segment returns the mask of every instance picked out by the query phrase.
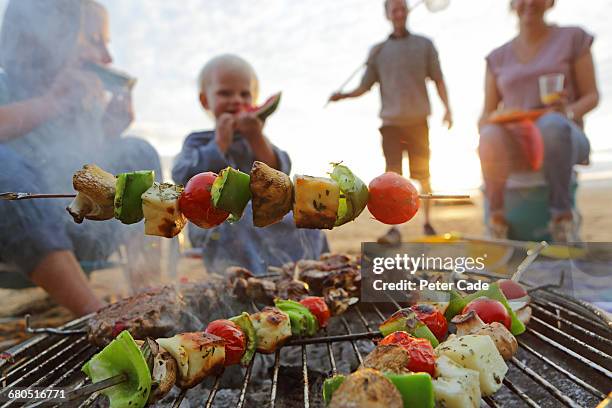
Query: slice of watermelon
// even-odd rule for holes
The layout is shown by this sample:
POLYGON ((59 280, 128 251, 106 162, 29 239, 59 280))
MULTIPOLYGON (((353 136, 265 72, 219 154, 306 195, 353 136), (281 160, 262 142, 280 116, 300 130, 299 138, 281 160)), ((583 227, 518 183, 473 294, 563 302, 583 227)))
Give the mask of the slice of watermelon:
POLYGON ((265 121, 268 117, 276 111, 280 103, 281 97, 282 92, 278 92, 267 99, 263 104, 259 106, 255 106, 247 107, 247 112, 254 112, 261 121, 265 121))

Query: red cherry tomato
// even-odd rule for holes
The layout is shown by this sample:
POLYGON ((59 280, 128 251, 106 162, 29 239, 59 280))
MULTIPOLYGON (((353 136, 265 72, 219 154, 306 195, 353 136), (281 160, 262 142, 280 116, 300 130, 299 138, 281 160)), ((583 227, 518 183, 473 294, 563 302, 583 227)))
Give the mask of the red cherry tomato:
POLYGON ((433 376, 435 373, 435 355, 434 350, 431 344, 428 340, 419 338, 412 337, 410 334, 404 331, 397 331, 388 335, 380 341, 379 345, 397 345, 401 346, 408 351, 409 357, 409 361, 407 369, 412 372, 426 372, 433 376))
POLYGON ((419 208, 420 202, 418 193, 415 187, 407 179, 396 173, 391 172, 387 172, 372 180, 369 185, 369 197, 367 205, 370 212, 377 220, 383 223, 392 225, 405 223, 414 217, 419 208))
POLYGON ((328 323, 331 314, 329 309, 323 298, 319 297, 311 296, 312 297, 307 297, 301 300, 300 303, 307 308, 316 318, 321 328, 326 327, 328 323))
POLYGON ((518 283, 511 280, 498 280, 498 284, 505 297, 509 300, 522 298, 529 295, 528 294, 525 289, 518 283))
POLYGON ((501 302, 484 297, 480 297, 472 301, 466 305, 461 314, 465 314, 470 311, 474 311, 484 323, 498 322, 510 329, 511 327, 511 318, 508 312, 501 302))
POLYGON ((419 320, 425 324, 439 341, 442 341, 446 336, 448 329, 448 323, 443 314, 436 308, 427 304, 418 304, 411 307, 411 308, 416 314, 419 320))
POLYGON ((246 336, 238 326, 230 320, 220 319, 209 323, 205 330, 206 333, 212 334, 222 338, 225 340, 225 366, 227 366, 239 363, 246 349, 246 336))
POLYGON ((189 221, 202 228, 211 228, 220 224, 229 216, 229 213, 215 208, 212 203, 211 196, 211 188, 218 174, 211 172, 205 172, 193 176, 187 183, 184 190, 179 199, 179 208, 189 221))

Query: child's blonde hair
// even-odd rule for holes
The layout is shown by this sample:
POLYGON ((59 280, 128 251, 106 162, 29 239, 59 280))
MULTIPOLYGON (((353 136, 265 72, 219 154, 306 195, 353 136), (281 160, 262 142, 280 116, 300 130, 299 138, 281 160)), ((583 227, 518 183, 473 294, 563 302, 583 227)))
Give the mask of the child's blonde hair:
POLYGON ((206 93, 207 86, 209 85, 213 74, 216 70, 221 68, 241 71, 247 73, 251 76, 251 90, 253 103, 256 103, 259 95, 259 82, 254 69, 245 59, 233 54, 222 54, 208 61, 201 70, 198 76, 198 88, 200 93, 206 93))

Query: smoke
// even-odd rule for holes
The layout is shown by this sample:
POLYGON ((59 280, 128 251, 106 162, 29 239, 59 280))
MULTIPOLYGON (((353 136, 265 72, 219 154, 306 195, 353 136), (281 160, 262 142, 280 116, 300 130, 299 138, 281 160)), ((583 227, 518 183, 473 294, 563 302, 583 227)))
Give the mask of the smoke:
MULTIPOLYGON (((99 65, 110 62, 108 58, 96 59, 106 51, 105 45, 93 41, 106 38, 107 14, 102 6, 90 0, 9 0, 3 17, 0 32, 0 103, 7 104, 18 102, 30 103, 32 98, 41 98, 39 103, 27 105, 29 109, 37 109, 39 116, 46 118, 43 122, 23 131, 9 140, 1 142, 34 167, 37 173, 33 178, 42 193, 72 193, 72 174, 85 164, 94 163, 114 174, 137 170, 153 170, 161 177, 161 166, 156 150, 142 139, 121 137, 122 133, 129 124, 129 103, 117 103, 117 89, 105 89, 102 74, 86 68, 88 62, 99 65), (108 123, 125 122, 125 126, 114 133, 108 131, 108 123)), ((45 203, 48 210, 42 217, 57 219, 59 226, 53 233, 72 242, 74 251, 80 261, 104 261, 124 244, 136 242, 127 253, 127 258, 144 259, 143 225, 125 226, 114 220, 99 222, 88 221, 76 226, 64 208, 69 204, 61 199, 45 203)), ((36 221, 42 215, 31 213, 23 215, 36 221)), ((129 99, 129 90, 120 96, 129 99)), ((147 245, 160 251, 160 245, 152 245, 147 245)), ((0 162, 0 171, 8 170, 0 162)), ((18 231, 24 235, 29 231, 18 231)))

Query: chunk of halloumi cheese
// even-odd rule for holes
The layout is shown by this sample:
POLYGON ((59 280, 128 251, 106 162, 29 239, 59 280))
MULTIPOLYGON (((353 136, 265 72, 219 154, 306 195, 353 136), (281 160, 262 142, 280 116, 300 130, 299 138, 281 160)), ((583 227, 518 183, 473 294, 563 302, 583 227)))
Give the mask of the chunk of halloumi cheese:
POLYGON ((462 367, 478 371, 479 375, 480 388, 482 395, 487 396, 491 395, 501 388, 504 377, 508 370, 508 368, 490 336, 482 335, 465 335, 463 336, 452 336, 447 340, 439 345, 436 349, 438 357, 444 356, 448 357, 462 367))
POLYGON ((448 357, 443 355, 436 360, 436 379, 433 381, 434 393, 437 404, 442 407, 449 408, 478 408, 480 405, 480 400, 481 396, 479 378, 479 372, 474 370, 462 367, 448 357))
POLYGON ((191 388, 198 384, 207 376, 218 372, 223 368, 225 361, 225 342, 222 338, 203 332, 196 332, 192 333, 184 333, 178 334, 170 338, 162 338, 156 340, 159 345, 172 355, 178 364, 179 374, 177 383, 181 388, 186 389, 191 388))
POLYGON ((145 234, 172 238, 180 232, 187 222, 186 218, 179 209, 179 198, 183 190, 183 186, 166 183, 161 184, 154 181, 152 186, 141 195, 142 200, 143 212, 145 223, 145 234))
POLYGON ((298 228, 327 229, 332 229, 336 221, 338 212, 340 193, 339 185, 334 181, 328 178, 314 177, 302 175, 296 175, 294 179, 294 199, 293 214, 295 223, 298 228))

